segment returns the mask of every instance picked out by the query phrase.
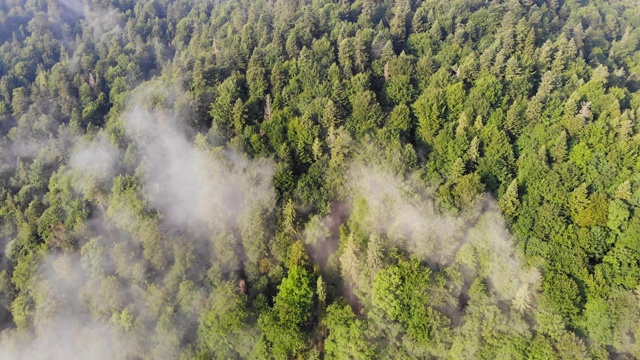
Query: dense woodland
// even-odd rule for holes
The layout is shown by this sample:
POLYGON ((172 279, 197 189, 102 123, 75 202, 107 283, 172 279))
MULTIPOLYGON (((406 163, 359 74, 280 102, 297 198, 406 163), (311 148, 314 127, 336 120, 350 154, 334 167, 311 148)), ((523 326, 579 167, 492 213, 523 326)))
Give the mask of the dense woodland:
POLYGON ((640 8, 634 0, 1 0, 0 13, 0 357, 4 359, 234 359, 433 359, 628 359, 640 357, 640 8))

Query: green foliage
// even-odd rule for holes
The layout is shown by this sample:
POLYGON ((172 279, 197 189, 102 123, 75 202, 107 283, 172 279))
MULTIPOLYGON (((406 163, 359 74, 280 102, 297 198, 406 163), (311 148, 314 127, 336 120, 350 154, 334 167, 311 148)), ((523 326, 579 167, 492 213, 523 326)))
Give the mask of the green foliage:
POLYGON ((305 337, 302 330, 311 318, 314 291, 311 285, 311 277, 307 270, 299 266, 290 267, 287 277, 280 282, 278 295, 274 299, 274 304, 273 308, 260 315, 258 324, 270 346, 273 356, 277 359, 286 359, 293 355, 300 354, 305 348, 305 337))
POLYGON ((611 230, 618 231, 626 224, 629 218, 630 213, 626 204, 620 200, 616 200, 609 203, 609 213, 608 218, 607 225, 611 230))
POLYGON ((246 322, 249 314, 246 309, 246 296, 240 293, 237 285, 232 282, 226 282, 217 286, 213 291, 204 312, 200 315, 200 324, 198 328, 198 338, 203 342, 204 346, 212 356, 217 358, 222 357, 226 358, 239 356, 246 357, 252 349, 250 348, 253 341, 246 322))
POLYGON ((0 354, 11 359, 22 338, 40 340, 51 327, 80 342, 59 349, 90 348, 93 330, 102 328, 119 353, 105 356, 128 358, 521 358, 544 359, 639 357, 640 197, 638 172, 640 104, 640 12, 633 2, 617 0, 483 2, 395 0, 273 2, 265 1, 126 0, 82 1, 6 1, 0 3, 0 303, 0 354), (494 198, 505 221, 496 216, 494 198))
POLYGON ((325 347, 326 357, 330 359, 341 359, 345 358, 354 359, 369 359, 374 358, 374 350, 367 341, 365 323, 361 320, 357 319, 350 306, 345 304, 333 303, 327 309, 327 315, 324 322, 330 332, 325 341, 325 347))
POLYGON ((398 264, 384 269, 377 273, 374 281, 373 296, 373 305, 378 308, 391 320, 401 322, 410 336, 419 341, 424 341, 433 336, 429 323, 431 310, 427 308, 425 301, 431 273, 429 269, 424 267, 418 260, 405 261, 401 259, 398 264))
POLYGON ((545 290, 554 306, 564 315, 567 320, 572 321, 576 321, 583 305, 584 299, 578 286, 575 280, 564 274, 560 273, 550 272, 545 276, 545 280, 543 284, 545 290))
POLYGON ((356 94, 353 99, 352 105, 353 111, 351 116, 346 123, 347 127, 356 139, 360 139, 366 134, 372 131, 382 124, 383 116, 380 106, 376 99, 375 93, 367 90, 356 94))
POLYGON ((516 214, 520 205, 520 202, 518 198, 518 184, 515 178, 510 184, 506 191, 498 201, 498 205, 503 213, 507 216, 512 217, 516 214))

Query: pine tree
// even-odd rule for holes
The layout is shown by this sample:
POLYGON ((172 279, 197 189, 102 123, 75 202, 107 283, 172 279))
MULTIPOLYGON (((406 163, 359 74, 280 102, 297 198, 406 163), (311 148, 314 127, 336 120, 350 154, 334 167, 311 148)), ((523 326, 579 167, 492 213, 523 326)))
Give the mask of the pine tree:
POLYGON ((312 145, 312 152, 314 160, 315 161, 319 161, 322 157, 324 153, 323 146, 323 144, 320 138, 316 137, 312 145))
POLYGON ((515 309, 522 313, 526 311, 531 307, 530 302, 531 304, 531 297, 529 288, 527 284, 523 284, 517 291, 513 299, 512 303, 515 309))
POLYGON ((535 123, 541 118, 543 105, 539 98, 536 96, 529 101, 525 115, 527 123, 531 124, 535 123))
POLYGON ((573 40, 574 40, 578 50, 582 49, 584 45, 585 36, 584 29, 581 22, 578 22, 578 23, 574 28, 572 32, 573 34, 573 40))
POLYGON ((364 0, 362 6, 362 11, 359 19, 358 20, 364 24, 362 25, 368 25, 374 20, 374 16, 379 6, 376 0, 364 0))
POLYGON ((449 174, 449 181, 453 183, 454 183, 464 175, 465 170, 465 166, 464 162, 461 158, 457 158, 452 165, 449 174))
POLYGON ((483 119, 481 115, 478 115, 475 120, 474 125, 474 129, 475 127, 476 131, 481 131, 484 126, 483 119))
POLYGON ((369 50, 366 42, 362 37, 356 36, 354 43, 354 62, 355 68, 358 73, 362 73, 366 71, 369 63, 369 50))
POLYGON ((333 100, 328 100, 323 112, 321 119, 321 124, 325 129, 329 129, 335 127, 338 123, 339 114, 339 110, 335 104, 333 100))
POLYGON ((458 125, 456 128, 456 136, 465 136, 466 132, 467 129, 469 125, 469 121, 467 116, 465 112, 462 112, 458 120, 458 125))
POLYGON ((297 216, 296 212, 295 205, 292 199, 289 199, 286 204, 283 210, 283 218, 282 223, 283 229, 288 236, 293 236, 297 235, 296 224, 297 220, 297 216))
POLYGON ((506 191, 500 198, 498 202, 498 206, 500 209, 506 216, 511 217, 515 216, 520 206, 520 202, 518 198, 518 187, 517 180, 513 179, 506 191))
POLYGON ((239 137, 243 133, 247 118, 246 111, 242 101, 239 97, 235 103, 232 112, 232 116, 234 128, 235 135, 239 137))
POLYGON ((516 138, 520 135, 522 123, 521 119, 521 115, 518 107, 518 103, 513 103, 509 108, 507 112, 504 125, 505 129, 512 138, 516 138))
POLYGON ((631 189, 629 180, 626 180, 617 187, 614 197, 621 200, 629 200, 631 197, 631 189))
POLYGON ((322 276, 319 276, 317 282, 316 292, 317 292, 319 303, 322 308, 326 307, 326 302, 327 292, 326 285, 324 281, 322 276))
POLYGON ((381 236, 377 233, 373 233, 370 238, 367 249, 367 258, 368 276, 372 281, 375 276, 384 266, 384 259, 383 244, 381 236))
POLYGON ((567 136, 565 131, 563 130, 560 134, 556 139, 553 145, 550 150, 550 154, 552 158, 556 163, 560 163, 565 161, 567 153, 567 136))
MULTIPOLYGON (((359 250, 357 245, 354 240, 353 233, 348 236, 343 252, 340 257, 340 268, 342 277, 349 289, 350 297, 355 293, 358 288, 361 268, 359 257, 359 250)), ((354 299, 350 299, 351 302, 354 299)))
POLYGON ((346 38, 340 42, 338 49, 338 60, 343 72, 344 77, 350 79, 354 75, 355 69, 354 61, 355 53, 355 44, 354 38, 346 38))
POLYGON ((569 197, 569 209, 572 217, 579 225, 583 226, 588 223, 590 223, 590 216, 587 211, 590 205, 586 183, 583 183, 571 193, 569 197))
POLYGON ((520 75, 522 71, 518 63, 517 59, 513 56, 508 59, 508 60, 506 64, 505 75, 505 80, 510 81, 514 80, 516 77, 520 76, 520 75))
POLYGON ((422 33, 427 31, 428 29, 427 19, 425 10, 421 7, 416 10, 411 23, 412 31, 414 33, 422 33))
POLYGON ((430 27, 429 33, 430 37, 437 41, 441 40, 442 36, 443 36, 442 29, 438 20, 436 19, 432 24, 431 29, 430 27))
POLYGON ((407 24, 408 18, 410 11, 410 6, 408 0, 397 0, 394 10, 394 16, 390 23, 390 31, 394 41, 394 46, 397 52, 401 51, 404 46, 406 40, 407 34, 407 24))
POLYGON ((525 40, 523 54, 528 58, 532 60, 534 59, 536 46, 536 37, 535 32, 533 28, 531 28, 525 40))
POLYGON ((300 50, 298 42, 298 37, 296 32, 295 29, 290 32, 289 38, 288 36, 285 46, 289 59, 294 59, 297 57, 300 50))
POLYGON ((249 92, 250 96, 257 99, 262 99, 268 88, 268 80, 263 58, 262 52, 256 48, 253 52, 249 64, 246 74, 247 84, 249 88, 249 92))
POLYGON ((479 160, 480 154, 479 148, 480 144, 480 141, 477 135, 472 140, 471 142, 467 153, 470 160, 474 161, 472 162, 476 162, 479 160))

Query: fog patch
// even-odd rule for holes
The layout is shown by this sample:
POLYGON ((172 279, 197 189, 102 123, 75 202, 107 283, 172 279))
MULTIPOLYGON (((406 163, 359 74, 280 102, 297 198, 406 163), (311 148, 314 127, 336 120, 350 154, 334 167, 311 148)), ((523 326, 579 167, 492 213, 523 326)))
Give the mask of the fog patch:
POLYGON ((128 148, 123 150, 104 129, 94 136, 72 137, 63 158, 69 159, 58 171, 61 176, 71 176, 78 197, 95 202, 97 207, 77 230, 67 229, 77 242, 79 251, 50 248, 45 255, 35 254, 33 274, 21 296, 8 306, 21 309, 25 319, 18 328, 5 330, 0 335, 0 359, 103 359, 128 358, 142 354, 161 359, 177 359, 186 345, 194 342, 198 319, 207 303, 205 299, 186 301, 188 294, 205 294, 215 291, 206 279, 211 269, 231 273, 238 270, 238 265, 226 258, 244 254, 243 241, 261 236, 259 219, 275 206, 275 192, 272 181, 275 167, 272 159, 251 159, 230 149, 211 145, 206 134, 198 134, 188 127, 190 112, 179 104, 186 95, 180 90, 157 80, 138 88, 130 97, 126 110, 118 121, 128 148), (112 211, 114 183, 123 177, 138 179, 140 186, 132 193, 145 209, 132 208, 128 202, 112 211), (227 243, 217 244, 229 237, 234 238, 227 243))
MULTIPOLYGON (((498 210, 494 200, 488 195, 479 196, 471 207, 457 214, 450 214, 440 211, 436 205, 434 192, 414 173, 403 176, 394 175, 378 167, 356 163, 351 166, 348 185, 354 204, 352 216, 366 237, 379 235, 386 239, 386 247, 400 249, 422 260, 435 271, 453 267, 461 271, 468 284, 477 278, 485 281, 495 303, 503 302, 520 311, 529 310, 534 304, 539 285, 540 275, 537 269, 525 267, 520 254, 502 216, 498 210)), ((468 287, 464 286, 451 295, 464 297, 468 287)))

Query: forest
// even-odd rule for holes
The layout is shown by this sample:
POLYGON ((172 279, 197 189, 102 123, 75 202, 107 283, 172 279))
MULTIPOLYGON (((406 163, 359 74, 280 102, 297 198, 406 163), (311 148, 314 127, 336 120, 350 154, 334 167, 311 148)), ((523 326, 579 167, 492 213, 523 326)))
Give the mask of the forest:
POLYGON ((640 357, 640 3, 631 0, 0 0, 0 359, 36 359, 632 359, 640 357))

